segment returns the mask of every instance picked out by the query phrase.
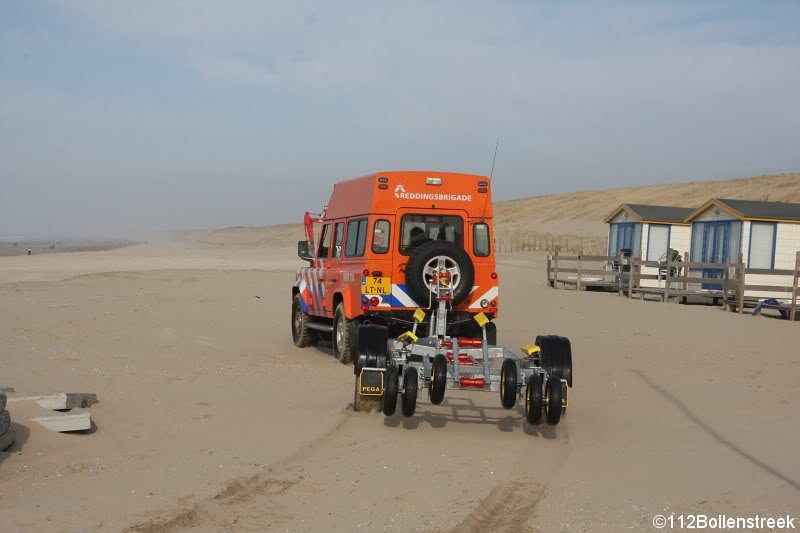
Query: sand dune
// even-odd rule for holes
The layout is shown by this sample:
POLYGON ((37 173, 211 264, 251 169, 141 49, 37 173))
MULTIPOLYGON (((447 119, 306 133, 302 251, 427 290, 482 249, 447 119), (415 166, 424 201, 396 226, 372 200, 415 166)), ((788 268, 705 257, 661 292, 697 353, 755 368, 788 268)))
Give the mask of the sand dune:
POLYGON ((602 220, 620 203, 633 203, 689 207, 696 207, 713 197, 769 201, 800 202, 800 173, 785 174, 714 181, 701 181, 576 192, 496 202, 496 224, 498 237, 514 239, 523 234, 537 232, 549 232, 555 235, 572 235, 586 238, 599 237, 605 242, 607 229, 602 220))
MULTIPOLYGON (((564 249, 575 251, 583 249, 587 254, 606 250, 607 227, 603 223, 604 217, 622 202, 673 206, 696 207, 712 197, 774 201, 800 202, 800 173, 785 174, 714 181, 703 181, 575 192, 495 202, 496 239, 503 250, 544 249, 556 242, 564 249)), ((203 243, 221 246, 231 245, 260 246, 270 244, 287 246, 304 237, 301 224, 286 224, 274 226, 252 227, 238 227, 189 233, 190 238, 203 243)))

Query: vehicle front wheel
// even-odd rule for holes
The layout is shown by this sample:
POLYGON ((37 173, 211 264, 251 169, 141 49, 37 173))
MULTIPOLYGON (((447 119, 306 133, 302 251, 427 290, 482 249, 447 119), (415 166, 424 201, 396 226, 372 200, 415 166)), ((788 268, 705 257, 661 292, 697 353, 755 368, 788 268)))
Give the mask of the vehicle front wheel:
POLYGON ((351 320, 347 319, 343 303, 339 303, 334 314, 332 341, 334 357, 343 364, 352 364, 355 354, 357 343, 357 337, 359 322, 357 319, 351 320))
POLYGON ((308 315, 302 310, 301 301, 301 296, 299 293, 294 296, 292 303, 292 313, 291 324, 293 343, 298 347, 306 347, 316 343, 316 337, 308 326, 308 315))

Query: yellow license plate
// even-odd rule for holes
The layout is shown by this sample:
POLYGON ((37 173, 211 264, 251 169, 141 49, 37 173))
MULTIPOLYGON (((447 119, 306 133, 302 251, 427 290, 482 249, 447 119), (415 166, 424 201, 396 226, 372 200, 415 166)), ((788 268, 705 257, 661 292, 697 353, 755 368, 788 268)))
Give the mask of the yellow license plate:
POLYGON ((388 296, 391 292, 391 277, 362 276, 361 293, 368 295, 379 295, 388 296))

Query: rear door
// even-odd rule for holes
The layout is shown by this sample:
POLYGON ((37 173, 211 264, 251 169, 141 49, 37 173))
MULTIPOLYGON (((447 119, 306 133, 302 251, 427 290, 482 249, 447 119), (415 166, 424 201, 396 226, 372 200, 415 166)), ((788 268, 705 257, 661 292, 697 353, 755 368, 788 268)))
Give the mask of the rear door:
POLYGON ((397 228, 394 233, 397 237, 395 243, 391 245, 394 262, 394 270, 392 274, 392 307, 412 308, 429 305, 429 301, 418 301, 412 293, 407 284, 405 271, 409 258, 415 247, 413 242, 427 242, 433 240, 447 240, 456 244, 461 247, 467 246, 466 235, 468 220, 466 211, 460 210, 451 210, 415 208, 402 208, 397 210, 395 222, 397 228), (414 234, 419 235, 416 239, 414 234))

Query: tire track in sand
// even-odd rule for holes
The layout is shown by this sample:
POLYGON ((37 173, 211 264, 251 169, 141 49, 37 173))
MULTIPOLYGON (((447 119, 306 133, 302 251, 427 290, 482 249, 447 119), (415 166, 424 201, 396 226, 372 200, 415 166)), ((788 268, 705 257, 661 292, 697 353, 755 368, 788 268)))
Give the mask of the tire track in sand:
MULTIPOLYGON (((476 533, 486 531, 510 532, 531 531, 539 531, 537 527, 527 527, 531 520, 537 517, 538 506, 542 500, 546 498, 550 481, 566 464, 571 453, 571 445, 566 425, 559 437, 566 445, 558 448, 558 452, 550 463, 551 467, 544 472, 535 472, 533 467, 539 465, 531 462, 528 454, 524 452, 520 459, 519 468, 529 478, 537 478, 543 481, 534 482, 523 479, 504 481, 497 484, 486 497, 480 500, 476 508, 470 512, 461 524, 452 529, 452 533, 476 533)), ((525 433, 552 435, 551 428, 545 426, 540 430, 527 425, 525 433)))
POLYGON ((466 409, 456 398, 450 406, 421 405, 416 419, 388 419, 380 415, 342 411, 335 426, 288 458, 252 476, 230 480, 217 494, 189 502, 181 509, 154 513, 127 531, 141 533, 163 533, 189 529, 224 530, 284 530, 303 531, 330 530, 447 531, 455 526, 457 532, 535 530, 530 521, 537 516, 537 506, 548 493, 548 482, 562 468, 571 453, 566 426, 559 427, 559 432, 548 426, 532 428, 505 410, 486 408, 484 423, 467 423, 462 414, 454 417, 451 410, 466 409), (531 445, 541 447, 544 460, 533 460, 531 445), (479 498, 498 476, 502 478, 483 499, 479 498), (498 454, 495 446, 502 442, 505 452, 498 454))
MULTIPOLYGON (((276 476, 275 471, 302 458, 303 455, 309 453, 320 443, 328 440, 340 430, 354 413, 351 404, 341 411, 335 423, 329 430, 310 441, 301 449, 285 459, 267 467, 261 472, 247 476, 234 478, 225 483, 224 488, 214 495, 175 509, 162 510, 150 513, 142 520, 123 530, 132 533, 167 533, 195 528, 221 527, 224 529, 235 528, 237 520, 227 526, 218 519, 222 508, 243 504, 257 497, 269 497, 282 494, 302 481, 303 475, 287 479, 276 476)), ((189 502, 193 499, 190 496, 182 500, 189 502)))

